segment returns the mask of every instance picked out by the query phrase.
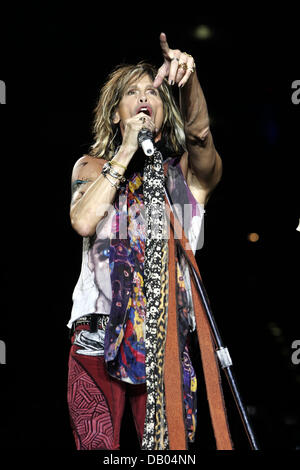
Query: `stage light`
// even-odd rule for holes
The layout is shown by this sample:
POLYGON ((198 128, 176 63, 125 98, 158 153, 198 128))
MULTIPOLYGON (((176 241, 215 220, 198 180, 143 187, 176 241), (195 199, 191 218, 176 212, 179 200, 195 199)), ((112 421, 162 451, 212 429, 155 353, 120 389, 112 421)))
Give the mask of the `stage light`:
POLYGON ((194 30, 193 34, 195 39, 202 40, 206 40, 211 39, 213 35, 213 31, 212 30, 208 25, 202 25, 204 24, 197 26, 194 30))
POLYGON ((249 233, 247 238, 248 238, 249 241, 253 243, 257 242, 259 239, 259 234, 257 233, 249 233))
POLYGON ((280 327, 274 322, 270 322, 268 325, 268 328, 272 335, 273 336, 278 338, 282 337, 283 332, 282 331, 280 327))
POLYGON ((300 220, 299 218, 299 223, 297 228, 295 229, 300 232, 300 220))

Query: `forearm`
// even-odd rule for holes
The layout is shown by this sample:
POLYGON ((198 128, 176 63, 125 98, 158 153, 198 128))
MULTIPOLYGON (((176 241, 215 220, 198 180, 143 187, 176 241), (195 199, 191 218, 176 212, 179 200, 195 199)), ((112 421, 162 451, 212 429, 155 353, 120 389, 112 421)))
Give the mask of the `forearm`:
POLYGON ((193 141, 196 139, 202 140, 206 130, 209 128, 209 120, 207 106, 205 98, 195 70, 184 87, 180 88, 180 107, 184 121, 184 124, 187 141, 193 141))
MULTIPOLYGON (((92 236, 95 232, 98 224, 106 215, 116 197, 117 190, 118 189, 110 184, 119 181, 115 178, 111 177, 109 174, 107 179, 103 174, 100 174, 88 188, 80 199, 72 204, 70 213, 72 226, 81 236, 92 236)), ((126 170, 122 167, 127 167, 132 157, 132 153, 128 152, 121 148, 117 155, 112 159, 116 162, 119 162, 122 166, 116 166, 115 168, 120 175, 123 176, 126 170)))
POLYGON ((197 170, 205 172, 209 172, 215 165, 216 153, 212 136, 210 130, 210 125, 208 111, 206 101, 196 73, 194 72, 184 87, 180 89, 180 107, 184 121, 184 127, 187 147, 189 154, 192 166, 197 170))

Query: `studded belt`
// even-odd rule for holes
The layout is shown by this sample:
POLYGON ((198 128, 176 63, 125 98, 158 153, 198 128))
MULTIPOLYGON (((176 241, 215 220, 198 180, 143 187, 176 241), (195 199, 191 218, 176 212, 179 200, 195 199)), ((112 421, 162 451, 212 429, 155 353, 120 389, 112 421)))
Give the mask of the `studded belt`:
POLYGON ((83 316, 78 319, 74 322, 73 321, 72 330, 72 334, 73 334, 77 326, 81 325, 85 325, 89 326, 90 331, 94 332, 98 329, 105 330, 107 324, 109 320, 109 315, 105 314, 88 314, 90 315, 83 316))

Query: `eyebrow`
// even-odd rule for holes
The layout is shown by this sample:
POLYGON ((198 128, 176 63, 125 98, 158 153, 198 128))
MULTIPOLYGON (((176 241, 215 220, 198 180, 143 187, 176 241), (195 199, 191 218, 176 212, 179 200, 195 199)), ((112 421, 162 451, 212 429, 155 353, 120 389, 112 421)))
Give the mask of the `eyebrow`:
MULTIPOLYGON (((138 89, 138 86, 136 85, 128 85, 125 89, 124 93, 125 91, 125 94, 128 90, 137 89, 138 89)), ((150 84, 146 86, 146 89, 152 89, 156 90, 156 88, 152 85, 154 84, 150 84)))

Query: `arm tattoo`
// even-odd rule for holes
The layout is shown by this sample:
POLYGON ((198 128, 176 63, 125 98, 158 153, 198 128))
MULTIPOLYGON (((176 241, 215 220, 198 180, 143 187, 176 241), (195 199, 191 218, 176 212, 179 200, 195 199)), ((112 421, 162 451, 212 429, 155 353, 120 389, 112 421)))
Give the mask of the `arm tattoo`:
MULTIPOLYGON (((71 190, 71 197, 73 198, 74 195, 77 190, 83 185, 92 181, 93 180, 87 179, 78 179, 73 182, 72 181, 71 190)), ((82 191, 81 193, 83 196, 84 192, 84 191, 82 191)))
POLYGON ((79 179, 75 180, 72 184, 72 194, 82 185, 87 183, 91 181, 90 179, 79 179))

